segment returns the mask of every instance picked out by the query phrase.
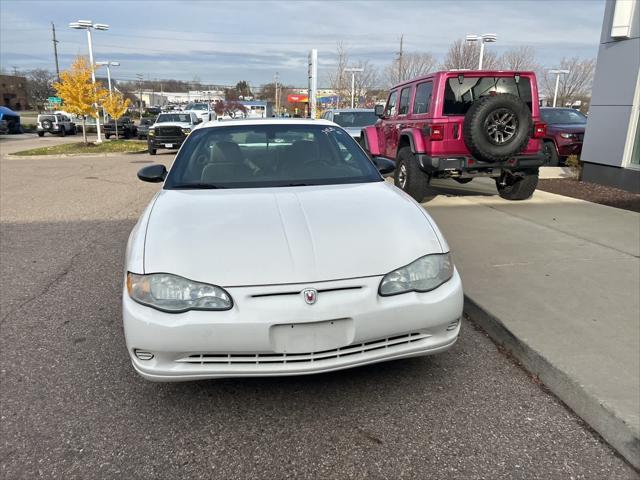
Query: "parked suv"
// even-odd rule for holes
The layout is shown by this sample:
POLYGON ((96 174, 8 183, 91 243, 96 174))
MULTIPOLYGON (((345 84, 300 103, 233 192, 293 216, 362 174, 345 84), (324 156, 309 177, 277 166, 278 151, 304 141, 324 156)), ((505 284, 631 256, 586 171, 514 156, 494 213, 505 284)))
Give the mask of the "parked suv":
POLYGON ((157 150, 162 148, 171 149, 179 149, 182 144, 193 128, 203 121, 192 112, 177 112, 175 113, 161 113, 157 118, 155 123, 148 129, 148 151, 151 155, 155 155, 157 150))
POLYGON ((357 109, 334 109, 328 110, 323 113, 322 118, 332 121, 342 127, 355 139, 359 142, 362 129, 364 127, 375 124, 378 119, 375 114, 373 109, 357 109))
POLYGON ((77 131, 75 123, 72 122, 70 118, 62 114, 40 114, 37 118, 37 125, 36 130, 39 137, 43 137, 45 133, 55 134, 60 136, 64 136, 68 134, 75 135, 77 131))
POLYGON ((500 197, 511 200, 529 199, 538 183, 538 167, 544 164, 544 157, 541 152, 541 139, 545 134, 546 126, 539 117, 537 84, 534 72, 496 71, 441 71, 402 83, 392 88, 385 106, 376 106, 376 113, 382 120, 362 130, 361 143, 370 156, 382 156, 396 161, 395 184, 419 201, 427 194, 430 180, 434 178, 452 178, 461 183, 466 183, 477 177, 490 177, 495 179, 500 197))
POLYGON ((540 108, 540 114, 541 118, 547 125, 547 130, 546 135, 543 140, 543 151, 547 163, 552 166, 564 164, 568 156, 573 155, 580 155, 587 121, 587 117, 577 110, 570 108, 540 108))
POLYGON ((126 139, 137 136, 137 128, 133 120, 129 117, 122 117, 117 120, 117 130, 116 127, 116 121, 112 119, 108 122, 104 124, 104 132, 105 138, 109 139, 113 135, 118 137, 122 137, 126 139))

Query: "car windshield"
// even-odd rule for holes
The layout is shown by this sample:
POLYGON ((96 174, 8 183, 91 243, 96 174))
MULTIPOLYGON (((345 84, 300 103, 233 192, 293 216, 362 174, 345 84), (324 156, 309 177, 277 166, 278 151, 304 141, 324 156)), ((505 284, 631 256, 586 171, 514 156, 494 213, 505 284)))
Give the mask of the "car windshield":
POLYGON ((208 110, 208 105, 206 104, 190 104, 184 109, 187 110, 204 110, 204 111, 208 110))
POLYGON ((160 114, 157 119, 155 123, 174 122, 183 122, 190 123, 190 114, 160 114))
POLYGON ((372 111, 360 112, 334 112, 333 117, 333 121, 337 124, 345 128, 366 126, 375 124, 378 119, 373 110, 372 111))
POLYGON ((362 183, 382 180, 376 168, 353 139, 342 129, 328 125, 256 124, 237 126, 221 126, 196 130, 190 135, 177 156, 165 183, 165 189, 196 188, 248 188, 362 183))
POLYGON ((540 113, 542 120, 551 125, 562 124, 587 124, 587 117, 575 110, 571 109, 541 109, 540 113))
POLYGON ((529 78, 520 77, 518 83, 514 77, 466 77, 462 74, 447 80, 444 94, 443 111, 443 115, 465 115, 473 103, 481 97, 505 93, 514 95, 519 97, 531 110, 532 106, 531 86, 529 78))

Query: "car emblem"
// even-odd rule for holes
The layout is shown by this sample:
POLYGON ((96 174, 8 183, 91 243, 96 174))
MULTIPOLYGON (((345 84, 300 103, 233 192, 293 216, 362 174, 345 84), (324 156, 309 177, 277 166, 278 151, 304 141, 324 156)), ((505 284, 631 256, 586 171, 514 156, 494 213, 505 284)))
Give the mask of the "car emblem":
POLYGON ((317 302, 317 294, 318 294, 317 290, 313 289, 304 289, 302 293, 305 301, 307 304, 312 305, 317 302))

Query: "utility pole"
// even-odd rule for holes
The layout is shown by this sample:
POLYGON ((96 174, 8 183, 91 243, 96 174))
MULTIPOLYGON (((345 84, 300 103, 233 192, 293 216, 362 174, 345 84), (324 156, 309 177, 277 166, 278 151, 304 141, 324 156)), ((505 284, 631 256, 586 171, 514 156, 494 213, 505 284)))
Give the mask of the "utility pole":
POLYGON ((54 53, 56 69, 57 81, 60 82, 59 64, 58 57, 57 47, 57 43, 59 43, 56 38, 55 26, 53 22, 51 22, 52 30, 52 38, 54 53))
POLYGON ((279 116, 279 112, 278 85, 278 73, 277 71, 274 77, 275 89, 275 101, 276 117, 279 116))
POLYGON ((400 47, 398 55, 398 82, 402 82, 404 80, 403 75, 403 33, 401 36, 400 43, 400 47))
POLYGON ((13 67, 12 65, 13 72, 13 76, 17 76, 18 74, 18 67, 14 65, 13 67))
POLYGON ((141 74, 136 74, 137 79, 139 84, 139 111, 140 119, 142 119, 142 107, 143 103, 142 98, 142 85, 143 75, 141 74))

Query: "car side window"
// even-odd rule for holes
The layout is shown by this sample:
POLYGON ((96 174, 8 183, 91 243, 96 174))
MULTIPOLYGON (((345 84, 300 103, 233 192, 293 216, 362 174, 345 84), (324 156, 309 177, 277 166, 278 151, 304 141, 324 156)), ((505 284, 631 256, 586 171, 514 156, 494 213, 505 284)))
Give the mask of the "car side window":
POLYGON ((432 90, 433 86, 432 82, 427 82, 417 85, 416 92, 413 107, 412 114, 424 114, 428 113, 432 94, 432 90))
POLYGON ((405 87, 401 92, 400 99, 398 115, 405 115, 409 113, 409 109, 410 97, 411 87, 405 87))
POLYGON ((385 111, 384 115, 388 117, 395 116, 396 112, 397 91, 394 91, 390 93, 385 110, 385 111))

